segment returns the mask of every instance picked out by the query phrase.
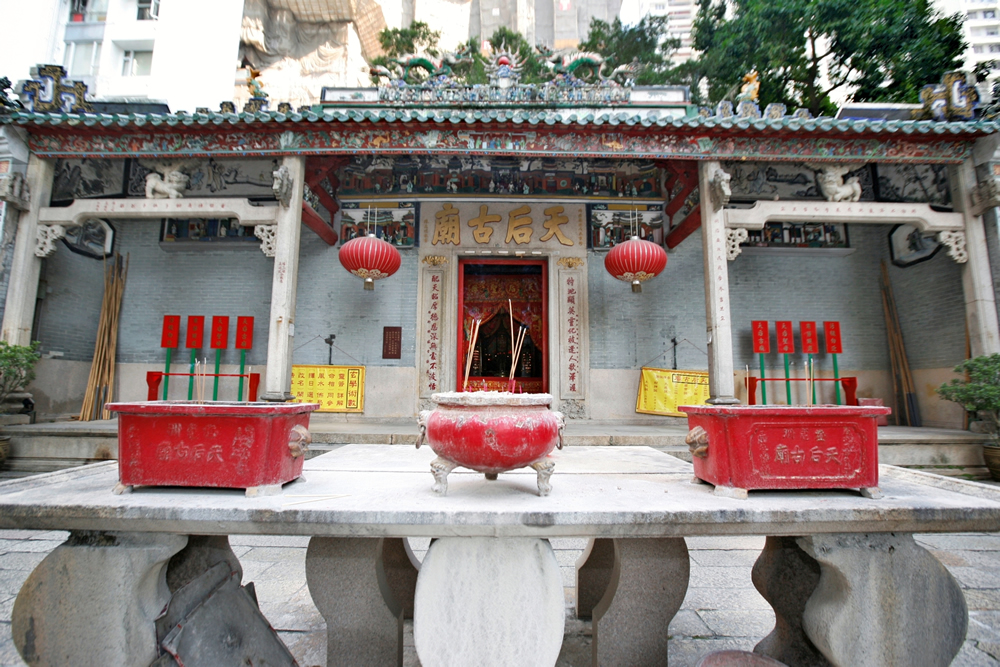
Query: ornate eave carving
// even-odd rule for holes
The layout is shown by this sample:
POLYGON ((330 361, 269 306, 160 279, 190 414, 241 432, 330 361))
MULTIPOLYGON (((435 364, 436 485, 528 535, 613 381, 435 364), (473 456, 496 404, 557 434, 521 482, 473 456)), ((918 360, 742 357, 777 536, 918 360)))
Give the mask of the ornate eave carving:
POLYGON ((585 262, 584 258, 576 257, 563 257, 557 260, 558 265, 567 269, 575 269, 581 267, 585 262))
POLYGON ((276 226, 268 225, 269 226, 259 225, 254 228, 254 235, 261 240, 261 250, 265 256, 274 258, 276 249, 276 234, 277 230, 276 226))
POLYGON ((727 260, 731 261, 736 259, 741 253, 741 244, 747 241, 748 237, 748 231, 744 228, 726 228, 726 242, 727 260))
POLYGON ((970 211, 973 215, 982 215, 987 209, 1000 206, 1000 179, 992 177, 979 183, 974 187, 970 191, 971 206, 970 211))
POLYGON ((29 210, 30 202, 30 192, 26 178, 20 173, 14 172, 9 174, 0 175, 0 200, 9 204, 14 208, 23 211, 29 210))
POLYGON ((446 256, 440 255, 428 255, 422 258, 422 262, 431 266, 441 266, 448 263, 448 259, 446 256))
POLYGON ((966 263, 968 260, 968 253, 966 247, 966 239, 964 231, 944 231, 938 233, 938 241, 948 248, 948 255, 957 263, 966 263))
POLYGON ((55 225, 40 225, 37 227, 35 252, 36 257, 45 258, 51 256, 56 250, 55 242, 65 237, 66 229, 61 225, 55 225))

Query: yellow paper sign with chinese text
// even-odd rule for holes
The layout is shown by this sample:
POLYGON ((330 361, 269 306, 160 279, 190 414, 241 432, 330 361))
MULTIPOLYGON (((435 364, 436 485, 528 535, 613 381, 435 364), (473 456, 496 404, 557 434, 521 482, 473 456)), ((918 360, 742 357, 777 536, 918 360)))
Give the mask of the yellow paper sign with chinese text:
POLYGON ((293 402, 304 403, 319 403, 321 407, 316 411, 321 412, 338 412, 363 413, 364 406, 365 366, 292 365, 291 393, 296 397, 293 402))
POLYGON ((685 417, 685 413, 679 412, 677 408, 684 405, 703 405, 710 398, 708 372, 660 369, 654 368, 642 368, 636 406, 637 413, 685 417))

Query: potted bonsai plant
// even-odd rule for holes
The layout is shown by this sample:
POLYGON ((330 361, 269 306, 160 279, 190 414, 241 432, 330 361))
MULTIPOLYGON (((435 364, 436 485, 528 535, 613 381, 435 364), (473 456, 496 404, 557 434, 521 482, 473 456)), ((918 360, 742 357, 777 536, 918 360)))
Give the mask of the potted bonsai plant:
POLYGON ((1000 481, 1000 433, 998 433, 998 415, 1000 415, 1000 353, 966 360, 954 368, 955 372, 964 374, 966 379, 954 379, 939 387, 937 391, 944 399, 958 403, 978 417, 978 422, 970 423, 970 429, 990 435, 992 439, 984 446, 984 459, 993 479, 1000 481))
MULTIPOLYGON (((33 380, 35 376, 35 365, 40 357, 39 349, 40 343, 36 341, 28 346, 12 345, 0 340, 0 406, 4 406, 6 402, 33 380)), ((9 452, 9 436, 0 435, 0 467, 4 464, 9 452)), ((9 411, 4 407, 3 412, 9 411)), ((16 409, 21 410, 19 404, 16 409)))

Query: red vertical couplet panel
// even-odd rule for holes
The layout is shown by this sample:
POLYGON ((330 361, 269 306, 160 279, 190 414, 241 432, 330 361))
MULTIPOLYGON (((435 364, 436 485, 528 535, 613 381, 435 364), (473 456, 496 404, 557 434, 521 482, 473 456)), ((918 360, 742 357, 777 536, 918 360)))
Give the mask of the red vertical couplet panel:
POLYGON ((800 321, 800 334, 803 354, 819 354, 819 349, 816 322, 800 321))
POLYGON ((824 321, 823 325, 826 342, 826 350, 827 354, 842 354, 842 342, 839 322, 833 321, 824 321))
POLYGON ((179 341, 180 315, 166 315, 164 317, 161 341, 161 348, 173 349, 178 347, 179 341))
POLYGON ((185 347, 189 349, 200 349, 203 347, 204 321, 204 316, 188 316, 187 330, 185 347))
POLYGON ((783 354, 794 354, 794 342, 793 325, 791 321, 776 321, 776 333, 778 353, 783 354))
POLYGON ((213 316, 212 321, 212 326, 210 344, 211 349, 226 349, 228 344, 229 316, 213 316))
POLYGON ((253 330, 254 318, 250 316, 240 316, 237 320, 237 326, 235 348, 242 350, 251 349, 253 344, 253 330))
POLYGON ((753 353, 766 354, 770 353, 769 325, 768 321, 752 321, 753 339, 753 353))

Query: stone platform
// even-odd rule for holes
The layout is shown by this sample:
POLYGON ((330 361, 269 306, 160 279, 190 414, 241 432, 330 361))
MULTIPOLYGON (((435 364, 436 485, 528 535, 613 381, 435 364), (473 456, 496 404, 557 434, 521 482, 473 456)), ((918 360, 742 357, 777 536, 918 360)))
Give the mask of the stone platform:
MULTIPOLYGON (((430 550, 468 538, 485 539, 487 551, 510 540, 595 537, 612 546, 612 583, 602 577, 594 548, 578 576, 579 599, 597 592, 589 653, 602 664, 666 664, 669 635, 698 560, 683 539, 741 540, 750 535, 769 535, 754 568, 753 581, 775 613, 780 627, 799 626, 837 665, 948 664, 962 648, 970 618, 959 585, 909 532, 1000 531, 1000 493, 988 486, 883 466, 883 499, 863 499, 855 492, 752 492, 748 500, 716 498, 705 485, 690 484, 690 466, 646 448, 579 448, 558 453, 552 496, 540 499, 533 492, 533 475, 514 472, 491 483, 474 473, 454 473, 449 497, 433 497, 426 450, 351 445, 307 463, 306 481, 287 485, 282 496, 248 499, 237 491, 142 489, 121 497, 108 492, 116 478, 114 464, 102 464, 0 484, 0 528, 74 528, 78 537, 58 549, 92 577, 110 577, 127 589, 130 575, 147 581, 143 567, 126 573, 90 566, 93 530, 104 536, 100 545, 121 558, 155 549, 172 551, 176 535, 263 533, 312 536, 305 562, 309 591, 327 625, 328 640, 341 657, 347 651, 397 650, 394 627, 404 627, 387 600, 405 600, 405 589, 391 586, 392 594, 369 598, 375 570, 401 571, 378 555, 398 536, 439 537, 430 550), (381 640, 351 641, 350 622, 359 618, 387 631, 381 640), (332 602, 323 591, 337 591, 340 578, 358 586, 361 594, 332 602), (799 567, 798 563, 814 562, 819 583, 799 567), (860 578, 867 583, 844 588, 836 583, 860 578)), ((45 605, 29 596, 14 607, 14 637, 28 616, 43 624, 45 605)), ((803 648, 801 630, 768 636, 771 655, 803 648)), ((698 582, 708 596, 701 606, 725 605, 726 587, 711 576, 698 582)), ((446 570, 476 580, 472 559, 458 558, 446 570)), ((506 616, 518 610, 495 609, 495 626, 503 627, 506 616)), ((420 650, 420 632, 413 634, 424 667, 437 663, 420 650)), ((414 629, 429 622, 418 604, 414 629)), ((476 599, 477 584, 468 586, 465 596, 476 599)), ((47 576, 42 568, 35 570, 35 584, 47 576)), ((495 585, 492 572, 485 572, 484 585, 495 585)), ((267 573, 253 578, 269 586, 267 573)))
MULTIPOLYGON (((103 421, 81 422, 71 421, 8 426, 2 431, 12 436, 11 453, 6 469, 15 472, 45 472, 117 458, 117 419, 103 421)), ((980 479, 988 478, 982 457, 983 436, 959 430, 887 426, 879 428, 879 461, 885 464, 920 468, 946 475, 980 479)), ((687 433, 686 420, 674 418, 647 419, 626 422, 603 422, 587 420, 567 420, 565 439, 567 446, 650 446, 690 462, 690 454, 684 440, 687 433)), ((309 457, 317 456, 344 444, 379 444, 414 445, 418 434, 416 420, 370 421, 334 415, 314 414, 310 422, 313 444, 309 457)))

